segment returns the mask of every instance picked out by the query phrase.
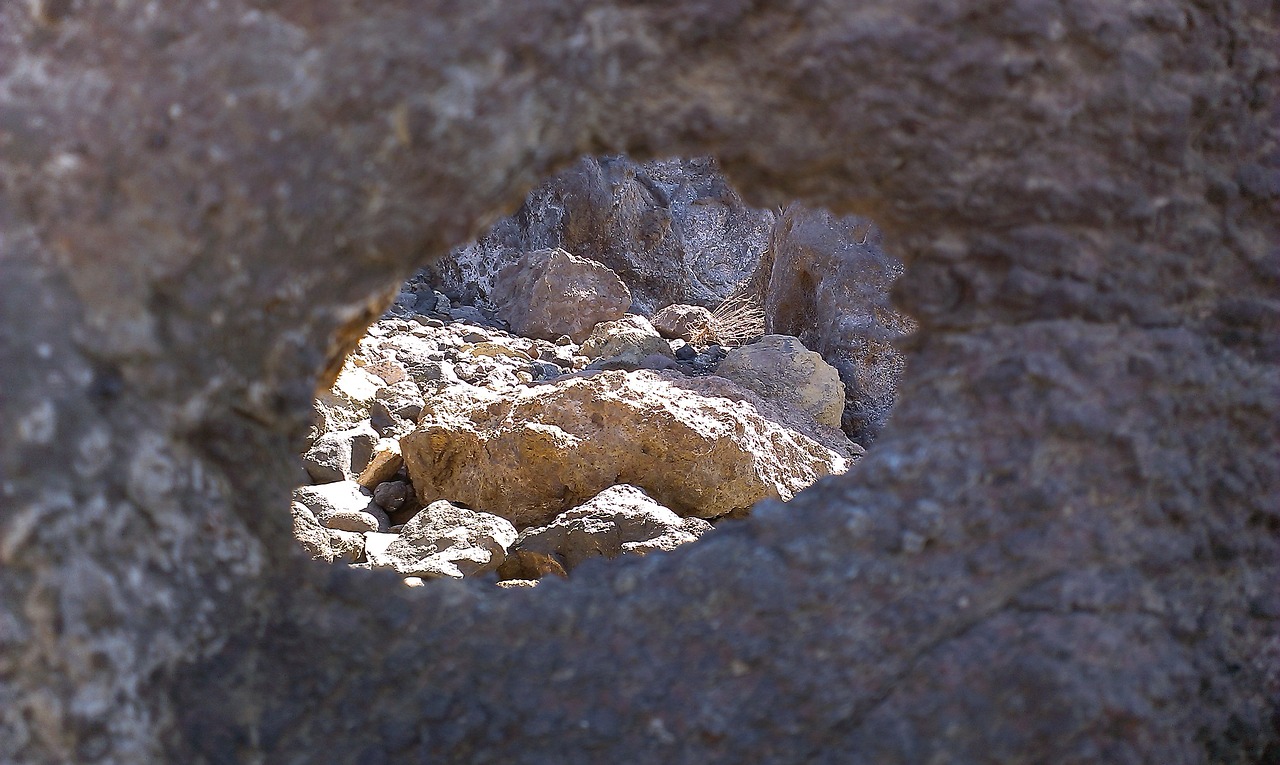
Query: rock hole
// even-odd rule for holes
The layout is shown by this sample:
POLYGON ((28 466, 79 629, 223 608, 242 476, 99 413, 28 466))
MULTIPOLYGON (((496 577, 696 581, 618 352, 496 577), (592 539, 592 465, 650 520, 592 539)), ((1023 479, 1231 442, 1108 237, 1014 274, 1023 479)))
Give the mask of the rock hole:
POLYGON ((673 550, 748 512, 762 498, 789 499, 822 477, 852 470, 888 418, 903 364, 894 342, 914 329, 913 322, 890 307, 888 292, 903 266, 883 251, 878 231, 870 220, 792 205, 775 211, 748 207, 711 159, 640 162, 615 156, 588 157, 531 191, 520 209, 477 239, 411 276, 348 354, 337 353, 315 402, 316 419, 303 458, 308 482, 293 492, 294 535, 313 557, 363 568, 395 570, 411 586, 433 578, 486 577, 505 587, 532 586, 545 575, 567 576, 585 560, 673 550))

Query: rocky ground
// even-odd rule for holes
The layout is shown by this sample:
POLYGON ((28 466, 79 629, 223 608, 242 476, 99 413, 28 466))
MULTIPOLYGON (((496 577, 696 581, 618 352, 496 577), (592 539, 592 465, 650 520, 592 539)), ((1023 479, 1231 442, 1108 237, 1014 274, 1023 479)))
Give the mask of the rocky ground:
POLYGON ((846 472, 863 453, 839 428, 846 395, 837 370, 793 336, 767 335, 737 323, 732 348, 717 343, 717 316, 698 306, 666 305, 650 319, 634 312, 631 289, 609 268, 558 249, 528 252, 496 277, 497 310, 452 304, 424 272, 406 283, 390 308, 345 360, 334 384, 316 399, 316 421, 303 459, 307 482, 293 493, 293 534, 313 557, 358 567, 394 570, 411 586, 436 577, 489 576, 503 586, 532 586, 544 574, 564 575, 588 559, 667 550, 698 539, 722 519, 742 516, 761 498, 788 499, 821 477, 846 472))

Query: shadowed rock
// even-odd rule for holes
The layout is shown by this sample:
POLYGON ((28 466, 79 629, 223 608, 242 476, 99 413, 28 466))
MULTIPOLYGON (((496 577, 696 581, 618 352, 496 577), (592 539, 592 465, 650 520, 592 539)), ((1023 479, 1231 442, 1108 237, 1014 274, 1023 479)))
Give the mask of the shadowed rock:
POLYGON ((145 3, 2 3, 0 8, 0 762, 841 762, 1263 763, 1277 758, 1280 400, 1274 341, 1280 280, 1276 207, 1277 20, 1265 2, 982 3, 947 0, 836 2, 411 2, 145 3), (314 564, 292 539, 288 506, 316 390, 412 271, 516 209, 531 186, 585 153, 603 151, 716 157, 751 205, 797 200, 872 217, 907 270, 894 287, 896 307, 917 320, 891 422, 857 470, 670 553, 598 566, 596 576, 513 591, 446 579, 408 590, 397 576, 314 564))

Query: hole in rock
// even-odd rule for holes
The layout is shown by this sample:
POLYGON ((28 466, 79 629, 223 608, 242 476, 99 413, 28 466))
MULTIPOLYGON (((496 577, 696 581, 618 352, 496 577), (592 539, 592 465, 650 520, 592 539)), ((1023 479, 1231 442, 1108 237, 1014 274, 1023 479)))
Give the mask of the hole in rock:
POLYGON ((710 158, 640 162, 613 156, 585 159, 531 191, 519 211, 406 281, 384 313, 342 360, 331 388, 319 392, 303 462, 311 482, 293 493, 294 535, 314 557, 355 566, 395 570, 411 586, 436 577, 487 577, 504 586, 531 586, 546 575, 566 576, 588 559, 648 554, 690 543, 767 497, 788 500, 821 477, 851 470, 889 417, 903 361, 894 344, 914 323, 890 307, 888 291, 903 267, 884 251, 873 223, 795 204, 768 211, 747 206, 710 158))

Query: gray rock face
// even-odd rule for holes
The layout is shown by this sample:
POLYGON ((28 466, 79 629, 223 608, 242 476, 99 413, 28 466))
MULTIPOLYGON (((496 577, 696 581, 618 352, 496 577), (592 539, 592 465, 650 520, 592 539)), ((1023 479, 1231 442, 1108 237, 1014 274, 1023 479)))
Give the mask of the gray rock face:
POLYGON ((498 306, 498 314, 519 335, 550 340, 566 335, 578 342, 582 341, 596 323, 617 319, 625 314, 632 302, 631 292, 615 273, 596 262, 576 257, 560 249, 545 249, 524 254, 516 263, 503 269, 495 279, 494 298, 498 306))
POLYGON ((1262 763, 1275 760, 1280 572, 1280 406, 1273 330, 1280 296, 1276 203, 1276 17, 1264 2, 975 3, 958 0, 873 0, 816 4, 548 2, 423 4, 223 1, 215 3, 0 3, 0 761, 24 765, 76 762, 417 762, 904 763, 1262 763), (752 204, 805 203, 872 215, 908 268, 892 288, 896 307, 917 319, 891 422, 858 468, 666 555, 616 561, 591 578, 519 592, 451 580, 409 590, 396 577, 314 564, 291 538, 287 500, 317 389, 414 268, 472 236, 549 172, 601 143, 638 154, 715 155, 752 204))
POLYGON ((444 500, 432 503, 416 514, 405 524, 399 533, 384 546, 376 544, 366 547, 368 561, 375 568, 389 568, 402 575, 426 578, 476 576, 497 569, 505 559, 507 549, 516 541, 517 533, 509 521, 493 515, 458 507, 444 500))
POLYGON ((842 417, 843 429, 857 442, 868 446, 888 421, 904 366, 904 357, 896 344, 916 327, 914 321, 891 305, 888 297, 894 281, 903 273, 902 264, 883 250, 880 233, 870 220, 853 216, 841 217, 793 203, 784 210, 774 230, 767 257, 763 258, 753 279, 759 283, 755 291, 763 298, 767 332, 795 336, 838 370, 847 392, 842 417))
POLYGON ((696 540, 712 528, 710 523, 698 518, 684 518, 655 501, 640 488, 623 484, 604 490, 582 505, 561 514, 548 526, 528 529, 520 535, 516 546, 523 552, 555 557, 566 570, 571 570, 586 560, 595 557, 614 558, 626 554, 642 554, 662 550, 666 551, 696 540))
POLYGON ((385 530, 388 525, 385 513, 374 503, 372 493, 354 481, 345 480, 321 485, 299 487, 293 491, 294 501, 301 504, 313 513, 320 525, 330 529, 357 532, 385 530))
POLYGON ((632 291, 634 309, 647 315, 672 302, 715 306, 751 273, 767 244, 774 212, 749 207, 726 179, 717 162, 711 157, 657 160, 640 163, 623 156, 585 157, 530 192, 518 213, 497 223, 480 241, 456 249, 432 267, 445 287, 460 293, 472 290, 471 298, 491 309, 501 304, 494 293, 493 277, 527 251, 560 246, 573 254, 600 262, 619 274, 632 291))
POLYGON ((315 483, 324 483, 353 479, 368 463, 377 434, 366 424, 355 428, 321 434, 303 456, 303 467, 315 483))
POLYGON ((690 343, 699 341, 704 337, 711 319, 711 313, 706 307, 681 304, 675 304, 664 307, 653 315, 653 325, 662 336, 671 339, 679 339, 690 343))
POLYGON ((610 359, 621 357, 621 362, 639 365, 642 360, 651 355, 674 356, 669 343, 660 336, 649 320, 640 315, 630 314, 615 321, 601 322, 594 327, 588 337, 583 341, 579 351, 584 356, 591 359, 610 359))

